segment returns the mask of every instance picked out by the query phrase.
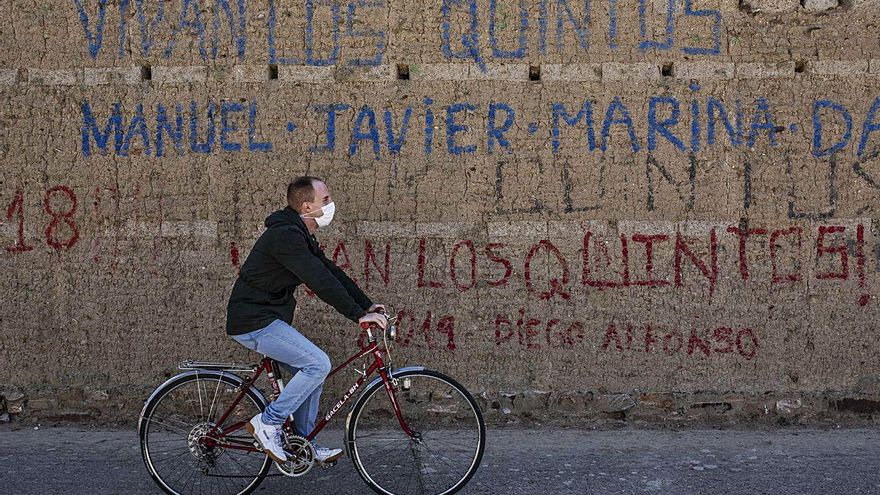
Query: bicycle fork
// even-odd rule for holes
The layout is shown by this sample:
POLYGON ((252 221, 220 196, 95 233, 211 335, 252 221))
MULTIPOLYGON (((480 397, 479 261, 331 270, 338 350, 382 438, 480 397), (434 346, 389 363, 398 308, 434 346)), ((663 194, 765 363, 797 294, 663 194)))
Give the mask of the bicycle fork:
POLYGON ((403 418, 401 410, 394 391, 394 387, 398 385, 398 379, 394 377, 389 378, 388 373, 384 370, 380 369, 379 372, 384 384, 386 392, 393 406, 398 422, 405 433, 412 439, 418 441, 420 440, 419 435, 411 430, 403 418))

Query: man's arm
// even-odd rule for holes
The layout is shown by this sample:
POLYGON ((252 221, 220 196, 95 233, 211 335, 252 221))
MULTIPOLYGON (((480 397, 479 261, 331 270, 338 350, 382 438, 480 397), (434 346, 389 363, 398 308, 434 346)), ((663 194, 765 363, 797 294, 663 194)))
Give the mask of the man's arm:
POLYGON ((327 258, 322 249, 319 248, 319 257, 323 263, 345 288, 348 293, 366 312, 373 304, 369 297, 365 294, 351 278, 331 260, 327 258))
POLYGON ((280 263, 294 274, 314 292, 321 300, 334 307, 337 311, 351 320, 356 322, 366 314, 365 308, 349 294, 349 292, 326 265, 321 258, 310 251, 305 237, 300 234, 287 230, 279 234, 279 239, 273 245, 274 254, 280 263))

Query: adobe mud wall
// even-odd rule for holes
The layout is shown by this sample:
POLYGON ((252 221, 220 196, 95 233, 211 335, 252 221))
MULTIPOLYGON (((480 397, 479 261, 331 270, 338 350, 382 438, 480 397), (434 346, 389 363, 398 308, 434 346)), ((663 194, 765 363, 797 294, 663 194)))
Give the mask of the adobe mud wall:
MULTIPOLYGON (((424 364, 456 376, 481 398, 489 420, 633 418, 646 421, 815 421, 870 416, 880 410, 880 330, 878 209, 880 196, 880 41, 875 30, 880 6, 868 1, 724 1, 436 0, 428 1, 134 0, 11 0, 0 4, 0 238, 3 275, 0 279, 0 387, 11 412, 38 417, 133 420, 148 392, 183 359, 255 360, 224 335, 225 304, 233 282, 268 213, 282 206, 286 182, 304 172, 327 178, 339 208, 338 221, 318 235, 330 256, 402 319, 395 361, 424 364)), ((353 351, 358 330, 305 290, 294 322, 338 361, 353 351)))

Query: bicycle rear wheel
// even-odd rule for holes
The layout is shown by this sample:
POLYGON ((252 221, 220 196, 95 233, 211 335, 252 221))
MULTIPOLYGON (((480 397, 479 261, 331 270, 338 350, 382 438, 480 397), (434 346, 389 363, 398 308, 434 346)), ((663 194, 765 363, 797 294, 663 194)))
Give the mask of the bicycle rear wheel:
MULTIPOLYGON (((271 466, 271 461, 266 454, 225 448, 222 444, 209 447, 200 442, 230 406, 239 392, 240 379, 229 374, 213 371, 195 371, 182 374, 170 380, 154 393, 145 405, 140 422, 139 432, 143 459, 154 481, 168 494, 181 495, 210 493, 244 495, 253 491, 266 475, 271 466)), ((248 419, 265 409, 265 400, 253 390, 249 390, 220 427, 220 429, 248 419)), ((249 446, 254 438, 243 428, 221 438, 225 442, 249 446)))
POLYGON ((485 446, 485 426, 480 409, 468 391, 452 378, 431 370, 409 370, 394 374, 397 382, 393 387, 404 421, 414 433, 414 437, 408 436, 401 427, 382 381, 376 383, 365 391, 353 408, 346 432, 346 442, 355 468, 364 481, 377 493, 388 495, 434 494, 447 495, 455 493, 467 483, 479 467, 485 446))

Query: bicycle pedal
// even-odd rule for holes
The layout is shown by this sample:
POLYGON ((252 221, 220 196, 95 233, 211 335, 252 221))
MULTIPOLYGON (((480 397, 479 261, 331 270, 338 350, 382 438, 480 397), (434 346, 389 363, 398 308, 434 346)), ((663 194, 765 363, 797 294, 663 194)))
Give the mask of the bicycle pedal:
POLYGON ((338 461, 335 460, 327 463, 320 463, 321 468, 325 470, 328 469, 329 469, 336 465, 338 461))

